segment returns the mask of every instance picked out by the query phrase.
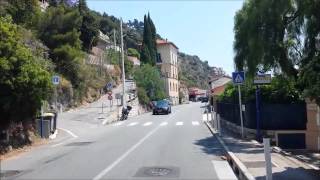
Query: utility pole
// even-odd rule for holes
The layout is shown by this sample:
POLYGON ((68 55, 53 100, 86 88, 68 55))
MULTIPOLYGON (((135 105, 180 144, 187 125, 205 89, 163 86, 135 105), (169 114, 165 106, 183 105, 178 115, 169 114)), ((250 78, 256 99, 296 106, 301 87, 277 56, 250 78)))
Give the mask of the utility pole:
POLYGON ((114 47, 114 51, 116 51, 116 42, 115 29, 113 31, 113 35, 114 47))
POLYGON ((123 41, 123 37, 122 22, 122 17, 120 20, 120 26, 121 42, 121 51, 122 67, 122 72, 123 88, 123 99, 122 97, 123 103, 123 108, 127 109, 126 108, 126 103, 125 88, 125 76, 124 61, 124 54, 123 41))

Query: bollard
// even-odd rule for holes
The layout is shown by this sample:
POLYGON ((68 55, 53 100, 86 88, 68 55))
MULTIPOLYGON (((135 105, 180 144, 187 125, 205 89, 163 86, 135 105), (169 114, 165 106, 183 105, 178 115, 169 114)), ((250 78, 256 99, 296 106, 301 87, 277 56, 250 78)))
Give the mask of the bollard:
POLYGON ((270 144, 270 139, 268 138, 263 138, 264 150, 265 161, 266 173, 266 180, 272 180, 272 166, 271 161, 270 144))
POLYGON ((103 113, 104 103, 102 101, 102 112, 101 112, 103 115, 104 111, 103 113))
POLYGON ((213 117, 214 111, 213 110, 213 106, 211 106, 211 124, 213 128, 214 119, 213 117))
POLYGON ((221 130, 222 132, 221 127, 220 116, 218 113, 217 118, 218 132, 220 137, 222 134, 221 130))

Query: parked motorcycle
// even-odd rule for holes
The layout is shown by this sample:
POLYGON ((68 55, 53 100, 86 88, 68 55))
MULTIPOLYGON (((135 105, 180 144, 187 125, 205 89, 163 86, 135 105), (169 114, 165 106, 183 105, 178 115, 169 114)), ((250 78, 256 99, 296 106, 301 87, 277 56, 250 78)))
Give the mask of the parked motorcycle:
POLYGON ((131 106, 127 106, 127 107, 122 109, 122 114, 120 118, 121 121, 126 120, 128 117, 128 115, 130 111, 132 108, 131 106))

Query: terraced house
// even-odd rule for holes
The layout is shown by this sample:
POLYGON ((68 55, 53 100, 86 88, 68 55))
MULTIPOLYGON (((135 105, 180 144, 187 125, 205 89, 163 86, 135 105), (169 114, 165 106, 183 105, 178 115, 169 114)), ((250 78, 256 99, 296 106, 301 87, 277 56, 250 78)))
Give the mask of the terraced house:
POLYGON ((167 40, 157 40, 157 50, 158 54, 157 61, 157 65, 160 67, 162 76, 165 82, 165 86, 166 92, 168 97, 174 105, 178 104, 179 102, 179 91, 178 70, 178 48, 175 44, 171 42, 166 39, 167 40))

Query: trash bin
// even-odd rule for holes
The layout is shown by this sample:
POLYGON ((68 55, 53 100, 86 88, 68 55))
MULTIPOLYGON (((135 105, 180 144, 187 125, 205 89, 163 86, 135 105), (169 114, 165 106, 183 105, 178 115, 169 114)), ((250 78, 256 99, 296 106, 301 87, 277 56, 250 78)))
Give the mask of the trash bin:
POLYGON ((41 125, 41 117, 36 120, 37 131, 40 136, 42 131, 42 137, 47 138, 55 131, 56 122, 56 115, 53 113, 44 113, 42 117, 42 128, 41 125))

